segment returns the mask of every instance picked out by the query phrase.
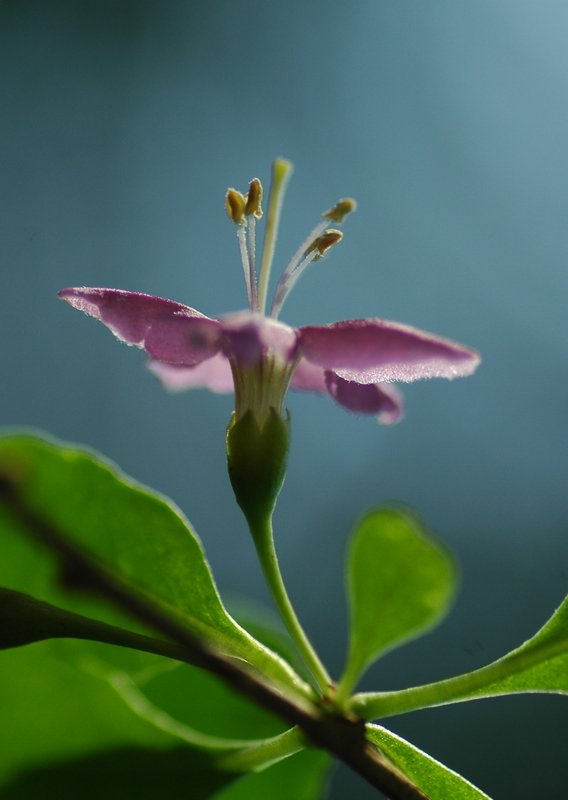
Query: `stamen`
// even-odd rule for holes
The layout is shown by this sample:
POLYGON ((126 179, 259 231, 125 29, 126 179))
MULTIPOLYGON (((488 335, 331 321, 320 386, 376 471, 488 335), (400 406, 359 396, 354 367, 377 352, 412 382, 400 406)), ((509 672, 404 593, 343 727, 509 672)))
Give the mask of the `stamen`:
POLYGON ((346 216, 356 210, 357 204, 355 200, 351 198, 342 198, 330 209, 322 214, 323 217, 339 224, 343 222, 346 216))
POLYGON ((249 298, 249 304, 251 311, 258 311, 257 279, 256 276, 256 220, 254 215, 249 216, 248 231, 249 234, 248 241, 249 282, 247 284, 247 290, 249 298))
POLYGON ((242 225, 245 221, 245 207, 246 203, 245 198, 242 193, 233 188, 229 188, 227 191, 225 201, 225 208, 230 219, 237 225, 242 225))
POLYGON ((282 275, 276 290, 271 313, 275 318, 280 312, 283 301, 276 301, 280 297, 285 297, 290 290, 290 278, 302 263, 302 272, 305 268, 302 259, 313 248, 332 220, 340 224, 348 214, 356 210, 357 205, 355 200, 350 198, 342 198, 330 209, 322 214, 323 219, 309 234, 294 254, 282 275))
POLYGON ((341 231, 334 229, 329 229, 315 240, 306 252, 307 254, 313 251, 317 251, 316 255, 316 259, 321 259, 327 251, 330 248, 341 241, 343 237, 343 235, 341 231))
POLYGON ((285 301, 301 275, 312 262, 323 258, 326 252, 344 237, 340 230, 330 229, 317 236, 304 250, 304 258, 297 264, 294 257, 284 272, 276 289, 270 316, 276 319, 279 315, 285 301))
POLYGON ((330 222, 326 219, 320 222, 310 233, 295 252, 285 270, 280 280, 280 283, 285 282, 290 273, 294 272, 300 262, 312 245, 326 229, 330 222))
POLYGON ((248 216, 252 215, 257 219, 261 219, 263 215, 261 204, 263 195, 263 189, 262 184, 258 178, 251 179, 249 186, 249 190, 246 199, 245 214, 248 216))
POLYGON ((259 179, 255 178, 249 183, 249 190, 246 199, 245 214, 248 219, 249 236, 248 241, 248 255, 250 270, 250 281, 249 304, 252 311, 258 311, 257 281, 256 276, 256 220, 262 218, 263 214, 261 205, 263 193, 263 188, 259 179))
POLYGON ((303 260, 298 265, 294 272, 287 273, 285 281, 283 275, 276 289, 270 314, 272 318, 277 319, 288 296, 301 274, 309 264, 313 262, 318 256, 317 250, 313 250, 311 253, 307 254, 303 260))
POLYGON ((239 241, 239 245, 242 264, 250 311, 254 311, 253 299, 255 302, 256 288, 247 246, 246 235, 246 220, 245 223, 237 225, 237 236, 239 241))
POLYGON ((277 159, 273 164, 264 241, 262 258, 259 276, 258 289, 258 309, 262 314, 265 310, 268 286, 274 253, 283 199, 288 181, 293 168, 291 163, 283 159, 277 159))

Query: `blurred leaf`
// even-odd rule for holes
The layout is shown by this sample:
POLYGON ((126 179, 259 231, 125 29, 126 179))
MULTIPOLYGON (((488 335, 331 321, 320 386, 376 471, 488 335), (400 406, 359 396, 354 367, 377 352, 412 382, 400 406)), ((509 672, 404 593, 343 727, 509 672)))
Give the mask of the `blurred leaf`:
MULTIPOLYGON (((134 725, 151 732, 158 741, 192 743, 195 747, 234 752, 246 742, 280 734, 287 728, 282 721, 230 690, 221 682, 202 670, 157 657, 102 644, 70 640, 63 640, 37 645, 11 653, 0 653, 5 670, 2 676, 2 713, 13 722, 16 732, 9 740, 15 747, 3 747, 1 762, 8 773, 20 767, 100 749, 107 741, 106 735, 99 736, 101 726, 97 714, 90 713, 90 696, 82 689, 85 684, 96 697, 102 692, 111 702, 96 704, 106 712, 104 724, 112 733, 109 743, 130 744, 130 736, 114 736, 114 719, 120 732, 122 718, 133 720, 134 725), (87 672, 86 676, 69 667, 62 659, 78 664, 87 672), (14 657, 24 665, 11 671, 8 666, 14 657), (111 689, 93 678, 108 680, 111 689), (32 688, 38 685, 46 690, 34 693, 32 688), (68 677, 62 680, 57 677, 61 671, 68 677)), ((10 583, 30 583, 37 592, 106 616, 116 617, 114 610, 102 608, 81 594, 72 597, 59 591, 53 578, 53 563, 25 537, 0 525, 1 541, 4 559, 0 559, 0 571, 10 583)), ((2 593, 11 600, 11 610, 24 615, 26 625, 19 629, 17 622, 6 631, 7 614, 0 629, 11 639, 10 644, 20 644, 33 636, 85 632, 64 630, 70 624, 95 625, 95 635, 116 630, 101 623, 83 618, 10 590, 2 593), (36 629, 30 634, 29 626, 37 625, 36 629), (52 629, 45 630, 46 621, 52 629)), ((263 638, 274 639, 270 626, 264 625, 263 638)), ((119 631, 120 638, 126 634, 135 638, 139 634, 119 631)))
POLYGON ((180 648, 173 643, 142 635, 68 611, 35 599, 23 593, 0 587, 0 650, 53 638, 76 638, 112 644, 136 649, 173 658, 181 657, 180 648))
POLYGON ((21 800, 25 798, 57 798, 61 800, 98 800, 103 797, 107 800, 121 800, 132 797, 142 800, 155 800, 158 796, 171 800, 206 800, 211 797, 220 800, 279 800, 321 800, 331 759, 321 753, 307 752, 289 758, 262 772, 243 777, 233 773, 222 772, 217 769, 214 758, 181 747, 162 752, 137 748, 125 748, 41 767, 22 773, 2 791, 2 800, 21 800))
POLYGON ((231 615, 256 639, 286 660, 303 679, 309 680, 309 672, 294 643, 285 628, 281 619, 272 608, 268 608, 248 599, 240 598, 238 600, 230 599, 228 605, 231 615))
POLYGON ((353 708, 368 718, 404 713, 421 708, 509 694, 541 692, 568 694, 568 599, 567 597, 548 622, 538 631, 536 635, 504 657, 480 669, 441 681, 394 692, 360 694, 354 698, 353 708))
MULTIPOLYGON (((199 541, 180 512, 163 498, 127 478, 111 465, 92 453, 60 445, 32 436, 12 436, 0 439, 0 472, 17 483, 19 495, 32 510, 126 582, 175 614, 196 633, 212 642, 223 652, 246 660, 265 675, 288 685, 298 685, 293 672, 284 661, 254 639, 232 619, 223 606, 199 541)), ((10 588, 31 591, 28 570, 25 566, 16 585, 8 567, 8 580, 4 581, 0 567, 0 581, 10 588)), ((21 525, 0 508, 0 530, 18 533, 21 525)), ((53 574, 47 579, 43 572, 41 599, 53 599, 53 574)), ((61 603, 76 610, 68 599, 61 603)), ((62 594, 56 591, 55 596, 59 601, 62 594)), ((67 582, 74 576, 64 576, 67 582)))
POLYGON ((0 770, 0 785, 26 767, 47 763, 52 760, 81 756, 108 748, 129 746, 165 748, 180 744, 178 740, 158 729, 132 712, 109 685, 89 675, 55 656, 51 643, 40 643, 25 647, 0 652, 0 703, 2 723, 0 770))
MULTIPOLYGON (((248 745, 265 745, 264 739, 281 733, 286 727, 284 723, 225 687, 223 683, 197 668, 172 662, 138 673, 139 687, 127 672, 106 670, 103 680, 98 679, 100 661, 97 652, 101 645, 91 645, 93 674, 88 674, 59 659, 75 643, 68 641, 56 644, 44 643, 0 653, 0 681, 3 718, 10 721, 9 736, 3 737, 0 770, 0 783, 15 772, 28 767, 97 752, 102 748, 132 744, 159 747, 178 745, 181 741, 195 752, 210 751, 220 757, 218 769, 223 770, 222 758, 246 753, 247 764, 250 759, 248 745)), ((274 751, 254 753, 254 764, 257 769, 266 759, 274 761, 274 751)), ((86 667, 90 648, 86 647, 83 655, 86 667)))
POLYGON ((387 758, 432 800, 490 800, 490 798, 464 778, 398 736, 377 725, 371 724, 367 726, 367 738, 376 745, 387 758))
POLYGON ((56 798, 60 800, 76 800, 77 796, 85 800, 122 800, 135 797, 139 800, 154 800, 158 797, 164 797, 170 800, 203 800, 214 797, 219 789, 236 780, 237 775, 219 771, 213 759, 184 747, 163 752, 141 749, 129 748, 94 755, 71 761, 40 767, 24 773, 2 791, 2 800, 21 800, 25 798, 56 798))
POLYGON ((263 771, 246 776, 222 790, 215 796, 217 800, 322 800, 326 795, 326 786, 332 761, 325 753, 316 751, 304 751, 286 759, 263 771))
POLYGON ((380 654, 432 628, 447 610, 455 586, 455 572, 450 556, 428 537, 414 518, 399 511, 388 509, 380 509, 370 513, 361 520, 351 539, 347 560, 347 581, 351 620, 349 657, 341 686, 344 694, 351 691, 362 671, 380 654))
MULTIPOLYGON (((181 663, 169 670, 151 674, 147 680, 144 672, 134 677, 138 690, 153 706, 181 723, 211 736, 239 739, 255 739, 274 736, 284 731, 288 726, 279 718, 239 694, 205 671, 181 663)), ((115 682, 115 688, 120 691, 120 682, 115 682)))

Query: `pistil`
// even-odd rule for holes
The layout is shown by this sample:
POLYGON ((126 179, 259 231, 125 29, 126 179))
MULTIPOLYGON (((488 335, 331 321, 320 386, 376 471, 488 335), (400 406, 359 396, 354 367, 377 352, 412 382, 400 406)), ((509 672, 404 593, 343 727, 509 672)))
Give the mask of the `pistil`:
POLYGON ((270 275, 284 196, 289 179, 293 168, 291 163, 283 159, 278 159, 273 163, 271 184, 270 188, 265 232, 261 265, 259 274, 258 291, 258 310, 261 314, 265 313, 267 294, 270 275))

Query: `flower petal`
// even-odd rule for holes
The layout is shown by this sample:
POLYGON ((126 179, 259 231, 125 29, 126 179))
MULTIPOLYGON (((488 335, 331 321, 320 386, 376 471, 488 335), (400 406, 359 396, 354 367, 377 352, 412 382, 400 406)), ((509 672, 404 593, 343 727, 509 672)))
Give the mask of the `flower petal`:
POLYGON ((326 395, 328 391, 324 369, 304 359, 300 359, 299 363, 296 366, 291 381, 291 387, 298 390, 311 391, 326 395))
POLYGON ((145 349, 154 359, 178 365, 192 365, 211 357, 219 348, 219 324, 194 309, 176 302, 141 293, 112 289, 80 287, 61 290, 58 296, 75 308, 101 321, 122 341, 145 349))
POLYGON ((408 382, 423 378, 439 377, 452 378, 471 374, 479 364, 480 358, 476 352, 457 343, 409 326, 385 320, 371 319, 341 322, 325 326, 308 326, 299 329, 301 353, 306 359, 335 372, 344 379, 366 384, 373 384, 394 381, 408 382))
POLYGON ((180 367, 157 361, 149 361, 148 368, 157 377, 165 388, 174 392, 197 388, 206 388, 213 392, 222 394, 233 392, 234 388, 232 372, 228 361, 224 355, 218 353, 212 357, 192 367, 180 367))
POLYGON ((394 387, 374 384, 363 384, 346 380, 329 370, 326 374, 326 382, 329 393, 340 405, 356 413, 371 414, 376 414, 380 423, 387 425, 393 425, 403 417, 403 397, 394 387))
POLYGON ((268 354, 272 355, 284 362, 290 362, 296 358, 298 336, 296 331, 288 325, 256 313, 242 311, 219 319, 223 336, 222 349, 226 356, 233 358, 241 364, 250 365, 257 363, 268 354))

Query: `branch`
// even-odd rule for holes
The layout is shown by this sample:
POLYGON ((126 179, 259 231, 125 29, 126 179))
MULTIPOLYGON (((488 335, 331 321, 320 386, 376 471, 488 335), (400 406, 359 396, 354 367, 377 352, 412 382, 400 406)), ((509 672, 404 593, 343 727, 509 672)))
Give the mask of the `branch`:
POLYGON ((302 700, 292 700, 261 680, 257 675, 242 665, 217 652, 204 641, 180 624, 173 616, 151 603, 143 595, 128 589, 119 578, 95 561, 27 505, 16 482, 0 474, 0 498, 14 517, 27 528, 31 535, 50 549, 61 561, 65 574, 73 577, 73 586, 89 590, 119 606, 141 622, 178 645, 181 658, 215 674, 231 687, 292 725, 297 725, 313 745, 327 750, 392 800, 430 800, 408 778, 385 759, 381 754, 365 737, 364 721, 358 718, 341 716, 302 700))

